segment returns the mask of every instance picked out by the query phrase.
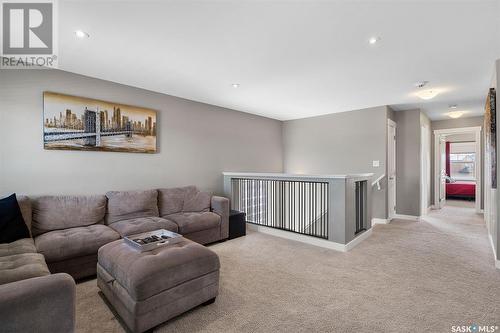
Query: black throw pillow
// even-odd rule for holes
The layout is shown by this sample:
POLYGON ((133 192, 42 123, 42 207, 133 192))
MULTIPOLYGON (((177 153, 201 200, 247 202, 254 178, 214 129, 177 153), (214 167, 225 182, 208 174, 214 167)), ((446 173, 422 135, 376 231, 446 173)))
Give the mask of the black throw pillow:
POLYGON ((26 238, 30 238, 29 231, 22 216, 22 214, 15 194, 12 195, 3 199, 0 199, 0 243, 8 243, 13 242, 20 239, 26 238))

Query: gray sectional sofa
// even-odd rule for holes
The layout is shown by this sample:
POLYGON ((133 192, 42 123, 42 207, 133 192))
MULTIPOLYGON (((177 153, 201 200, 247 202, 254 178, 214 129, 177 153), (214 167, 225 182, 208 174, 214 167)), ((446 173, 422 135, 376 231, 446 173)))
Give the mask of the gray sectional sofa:
POLYGON ((5 331, 33 331, 30 327, 41 327, 41 332, 49 331, 70 332, 74 330, 74 313, 75 283, 69 275, 77 279, 96 275, 97 261, 97 254, 100 247, 128 235, 160 229, 165 229, 176 232, 193 241, 205 244, 227 239, 229 226, 229 200, 202 192, 193 186, 178 188, 138 191, 109 192, 105 195, 81 196, 54 196, 22 197, 18 200, 24 218, 32 234, 33 239, 24 239, 8 244, 0 244, 0 321, 13 326, 5 331))

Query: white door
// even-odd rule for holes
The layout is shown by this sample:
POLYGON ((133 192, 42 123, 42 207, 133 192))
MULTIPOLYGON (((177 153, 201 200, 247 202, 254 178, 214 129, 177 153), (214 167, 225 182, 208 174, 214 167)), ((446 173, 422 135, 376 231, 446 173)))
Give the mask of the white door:
POLYGON ((388 120, 388 178, 388 218, 391 219, 395 217, 396 211, 395 206, 396 208, 396 123, 391 120, 388 120))
POLYGON ((440 137, 439 141, 440 155, 440 159, 439 168, 440 172, 439 179, 440 183, 439 192, 439 208, 441 208, 445 205, 446 201, 446 175, 447 177, 446 170, 446 143, 445 138, 441 137, 440 137))

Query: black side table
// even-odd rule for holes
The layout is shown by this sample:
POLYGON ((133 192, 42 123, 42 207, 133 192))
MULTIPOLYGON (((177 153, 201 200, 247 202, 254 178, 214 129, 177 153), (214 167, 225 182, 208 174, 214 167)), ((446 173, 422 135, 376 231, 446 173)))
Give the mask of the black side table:
POLYGON ((235 210, 230 210, 229 219, 229 239, 232 239, 246 235, 246 213, 235 210))

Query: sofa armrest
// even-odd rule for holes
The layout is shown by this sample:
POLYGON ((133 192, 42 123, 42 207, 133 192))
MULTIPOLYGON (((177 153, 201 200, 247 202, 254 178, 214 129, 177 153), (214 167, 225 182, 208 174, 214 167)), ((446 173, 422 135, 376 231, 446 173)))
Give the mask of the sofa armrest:
POLYGON ((229 211, 230 207, 228 198, 216 196, 212 196, 211 201, 211 210, 215 213, 221 216, 221 239, 227 239, 229 236, 229 211))
POLYGON ((63 333, 74 332, 75 328, 75 282, 68 274, 62 273, 33 278, 0 285, 0 321, 1 325, 0 330, 3 332, 59 332, 63 333))

